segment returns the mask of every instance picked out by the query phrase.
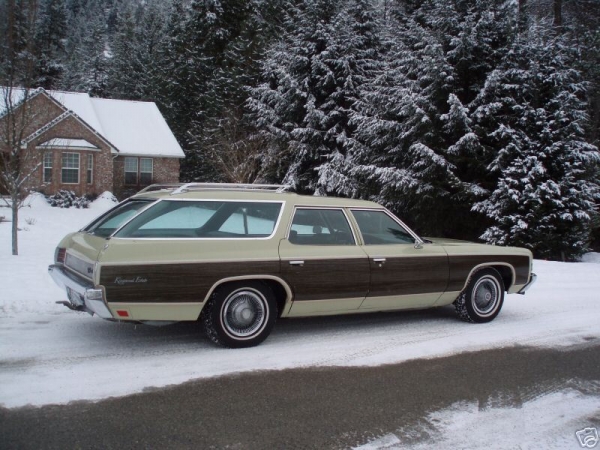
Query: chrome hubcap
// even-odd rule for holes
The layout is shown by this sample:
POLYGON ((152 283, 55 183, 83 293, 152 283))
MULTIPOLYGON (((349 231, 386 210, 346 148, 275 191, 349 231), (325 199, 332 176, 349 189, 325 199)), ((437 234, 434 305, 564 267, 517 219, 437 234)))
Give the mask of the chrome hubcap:
POLYGON ((222 311, 222 319, 224 327, 229 334, 235 338, 246 338, 255 334, 261 330, 266 323, 268 313, 267 312, 266 301, 260 293, 249 289, 245 289, 240 291, 235 292, 228 297, 223 306, 222 311))
POLYGON ((473 306, 477 313, 482 316, 490 315, 494 313, 498 305, 501 294, 501 289, 496 279, 491 276, 484 276, 478 280, 473 289, 473 306))

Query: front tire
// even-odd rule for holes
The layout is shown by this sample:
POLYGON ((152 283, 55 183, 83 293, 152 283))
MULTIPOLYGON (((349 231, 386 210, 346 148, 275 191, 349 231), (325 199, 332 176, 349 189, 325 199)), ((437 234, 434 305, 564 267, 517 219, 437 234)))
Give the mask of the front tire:
POLYGON ((275 297, 271 289, 261 282, 246 281, 226 284, 217 288, 203 311, 201 319, 207 336, 214 342, 220 345, 231 348, 242 348, 256 346, 265 340, 273 328, 277 315, 277 305, 275 297))
POLYGON ((487 268, 478 271, 472 275, 466 287, 455 301, 454 305, 459 318, 465 321, 476 323, 484 323, 492 321, 500 312, 504 299, 504 284, 501 276, 498 271, 492 268, 487 268))

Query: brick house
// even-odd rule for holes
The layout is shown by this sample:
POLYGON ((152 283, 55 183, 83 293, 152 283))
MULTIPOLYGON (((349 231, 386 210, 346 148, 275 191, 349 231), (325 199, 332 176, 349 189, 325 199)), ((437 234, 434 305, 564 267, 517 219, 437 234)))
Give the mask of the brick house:
POLYGON ((113 192, 119 198, 129 195, 152 183, 179 183, 180 161, 184 157, 184 153, 154 102, 146 102, 93 98, 84 93, 49 91, 40 88, 29 93, 27 104, 31 112, 24 126, 22 148, 36 157, 26 159, 25 170, 34 171, 28 187, 51 195, 61 189, 73 190, 78 196, 88 194, 100 194, 105 191, 113 192))

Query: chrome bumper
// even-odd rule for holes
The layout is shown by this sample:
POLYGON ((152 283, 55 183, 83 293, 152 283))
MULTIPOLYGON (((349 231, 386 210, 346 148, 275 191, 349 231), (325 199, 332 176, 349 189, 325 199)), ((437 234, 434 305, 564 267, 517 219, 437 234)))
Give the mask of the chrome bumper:
POLYGON ((69 302, 58 302, 74 310, 87 312, 93 315, 95 314, 104 319, 112 319, 113 317, 104 300, 104 294, 102 289, 96 289, 91 282, 87 282, 65 270, 61 265, 49 265, 48 272, 58 286, 65 290, 68 296, 69 302))
POLYGON ((532 273, 529 281, 519 292, 518 290, 518 294, 525 294, 526 291, 534 284, 537 279, 537 275, 534 273, 532 273))

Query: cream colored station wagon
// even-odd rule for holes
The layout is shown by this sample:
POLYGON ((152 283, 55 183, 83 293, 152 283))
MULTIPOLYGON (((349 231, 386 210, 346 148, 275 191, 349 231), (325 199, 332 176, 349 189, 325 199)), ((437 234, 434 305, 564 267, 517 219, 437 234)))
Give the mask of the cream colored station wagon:
POLYGON ((497 316, 503 304, 504 293, 523 293, 536 279, 531 272, 532 254, 526 249, 494 246, 442 239, 422 239, 381 205, 367 201, 327 197, 304 196, 286 192, 281 186, 208 184, 195 183, 175 186, 152 186, 121 203, 78 232, 67 235, 60 243, 49 271, 55 282, 66 290, 69 301, 60 302, 74 310, 95 314, 105 319, 158 324, 179 321, 200 321, 212 341, 230 347, 247 347, 259 344, 269 335, 277 318, 428 308, 454 304, 459 317, 470 322, 489 322, 497 316))

